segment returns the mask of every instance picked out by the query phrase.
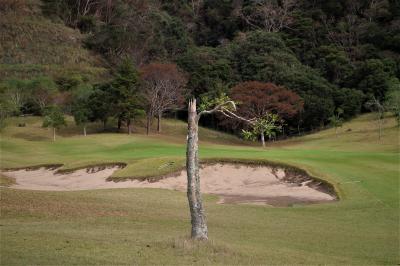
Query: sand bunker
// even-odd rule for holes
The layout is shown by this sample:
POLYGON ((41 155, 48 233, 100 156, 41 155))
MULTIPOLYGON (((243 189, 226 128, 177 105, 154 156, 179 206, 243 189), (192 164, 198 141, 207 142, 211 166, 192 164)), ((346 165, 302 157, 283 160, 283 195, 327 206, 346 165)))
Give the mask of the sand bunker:
MULTIPOLYGON (((276 206, 288 206, 298 203, 318 203, 336 200, 336 196, 325 187, 326 185, 303 175, 287 174, 285 170, 262 166, 256 166, 218 163, 216 164, 203 166, 200 172, 201 176, 201 192, 221 196, 219 203, 241 203, 264 204, 276 206)), ((131 180, 122 182, 108 182, 104 180, 121 167, 115 166, 81 169, 73 172, 58 174, 56 169, 41 168, 32 170, 16 170, 3 172, 4 175, 15 178, 17 183, 13 188, 36 190, 66 191, 115 188, 161 188, 182 191, 186 191, 186 171, 182 171, 175 176, 165 178, 155 182, 131 180)))

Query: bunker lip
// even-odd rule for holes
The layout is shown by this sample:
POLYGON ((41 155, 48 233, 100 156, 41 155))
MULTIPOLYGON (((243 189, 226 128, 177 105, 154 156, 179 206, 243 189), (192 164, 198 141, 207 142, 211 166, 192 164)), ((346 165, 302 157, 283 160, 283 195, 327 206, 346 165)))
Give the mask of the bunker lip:
MULTIPOLYGON (((280 207, 285 206, 291 206, 295 204, 307 204, 334 201, 338 199, 333 186, 324 181, 310 176, 306 171, 292 167, 272 166, 266 163, 258 164, 223 162, 214 162, 210 163, 203 163, 201 169, 201 191, 205 194, 216 195, 220 197, 219 203, 226 203, 263 204, 280 207)), ((61 171, 53 166, 41 166, 15 170, 8 169, 3 174, 15 178, 18 183, 11 188, 23 189, 65 191, 118 188, 159 188, 186 192, 186 171, 182 170, 157 181, 148 181, 130 180, 122 182, 107 182, 106 179, 113 175, 114 171, 122 168, 127 164, 119 163, 107 163, 74 170, 70 169, 61 171)))
POLYGON ((219 158, 210 158, 201 161, 202 165, 211 165, 220 163, 225 164, 233 164, 250 166, 259 167, 268 167, 272 168, 273 173, 276 174, 276 169, 282 169, 285 171, 285 175, 282 180, 283 182, 296 184, 299 186, 305 184, 310 187, 321 192, 328 194, 338 200, 340 199, 337 188, 333 184, 328 181, 312 175, 307 171, 301 168, 285 163, 260 159, 241 159, 219 158))
POLYGON ((223 204, 249 204, 264 205, 268 205, 276 207, 287 207, 295 205, 303 205, 310 204, 325 203, 333 201, 331 200, 310 200, 306 198, 299 198, 287 196, 265 197, 244 196, 238 195, 237 196, 233 195, 217 195, 221 197, 218 203, 223 204))
POLYGON ((87 173, 95 173, 101 171, 102 171, 108 168, 112 168, 121 169, 126 167, 127 165, 126 163, 120 162, 116 162, 112 163, 104 163, 89 165, 83 167, 79 167, 66 169, 59 169, 54 173, 57 174, 66 174, 73 173, 79 170, 85 169, 87 173))
POLYGON ((37 170, 41 168, 52 170, 57 169, 63 166, 63 164, 41 164, 37 165, 27 166, 22 167, 8 168, 1 168, 0 171, 3 172, 11 172, 20 170, 31 171, 37 170))
POLYGON ((0 172, 6 173, 7 172, 12 172, 21 170, 30 171, 34 171, 42 168, 48 170, 57 170, 53 173, 56 174, 64 174, 76 172, 76 171, 84 169, 89 173, 93 173, 104 170, 104 169, 109 168, 117 167, 119 169, 125 168, 128 164, 121 162, 114 162, 110 163, 101 163, 91 164, 79 167, 64 169, 59 169, 65 164, 42 164, 22 167, 10 168, 0 168, 0 172))

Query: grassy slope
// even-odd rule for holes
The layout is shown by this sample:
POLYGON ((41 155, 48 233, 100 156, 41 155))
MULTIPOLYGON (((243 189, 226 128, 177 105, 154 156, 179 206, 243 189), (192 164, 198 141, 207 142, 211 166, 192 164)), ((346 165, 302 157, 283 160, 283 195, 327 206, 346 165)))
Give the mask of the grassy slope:
MULTIPOLYGON (((190 226, 185 193, 153 189, 125 189, 73 192, 52 192, 20 191, 4 188, 1 195, 2 214, 1 260, 6 264, 72 264, 168 263, 172 264, 213 263, 360 264, 395 264, 399 262, 398 252, 399 248, 398 210, 399 196, 399 146, 398 131, 392 118, 387 120, 383 141, 377 141, 376 126, 369 116, 363 116, 345 125, 337 139, 332 129, 307 136, 277 143, 265 149, 240 145, 228 145, 217 144, 221 138, 223 144, 231 144, 236 141, 230 137, 210 131, 202 131, 201 158, 212 158, 267 159, 298 165, 332 182, 339 188, 342 200, 336 203, 288 208, 271 208, 259 206, 216 205, 216 197, 205 195, 211 241, 200 245, 186 240, 190 226)), ((174 161, 175 165, 184 164, 184 124, 166 120, 165 126, 166 134, 147 137, 142 135, 98 134, 85 137, 73 136, 73 127, 60 133, 64 136, 54 143, 50 141, 50 132, 39 128, 38 118, 28 118, 28 128, 19 128, 11 126, 1 135, 2 167, 13 167, 46 163, 65 163, 66 169, 98 162, 124 161, 130 165, 116 175, 149 175, 163 171, 166 162, 174 161)))
POLYGON ((11 78, 19 78, 23 79, 46 75, 54 77, 65 75, 79 74, 83 77, 93 81, 103 80, 107 76, 107 72, 101 59, 93 54, 89 51, 83 48, 83 44, 84 36, 78 31, 67 27, 60 23, 53 22, 41 15, 40 1, 36 0, 25 1, 26 7, 16 11, 2 12, 0 16, 0 80, 11 78))

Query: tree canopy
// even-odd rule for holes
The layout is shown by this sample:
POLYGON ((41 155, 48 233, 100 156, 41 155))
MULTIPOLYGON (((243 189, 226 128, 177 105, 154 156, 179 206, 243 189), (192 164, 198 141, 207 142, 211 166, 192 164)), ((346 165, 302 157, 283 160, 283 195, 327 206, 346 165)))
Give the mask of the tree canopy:
MULTIPOLYGON (((65 113, 70 113, 78 88, 94 89, 93 94, 87 98, 88 105, 92 107, 90 120, 105 120, 115 116, 120 127, 142 113, 144 100, 139 90, 146 83, 136 70, 156 65, 176 65, 187 81, 185 96, 204 97, 215 97, 222 93, 231 95, 233 88, 244 82, 254 81, 274 84, 297 94, 303 102, 303 108, 295 118, 286 119, 285 134, 293 132, 293 128, 308 130, 316 129, 329 124, 330 118, 339 107, 343 110, 343 119, 348 119, 361 112, 369 111, 364 104, 374 98, 383 103, 392 93, 393 84, 400 76, 400 11, 398 1, 382 0, 367 1, 363 0, 322 1, 302 0, 222 1, 200 0, 186 1, 176 0, 166 1, 120 0, 116 1, 100 0, 42 0, 42 14, 56 22, 60 22, 83 33, 85 48, 102 58, 111 74, 107 81, 97 82, 90 81, 82 74, 61 74, 50 76, 33 75, 27 80, 10 79, 1 81, 1 94, 13 99, 11 105, 17 106, 11 113, 27 113, 40 114, 47 105, 59 104, 65 113)), ((224 129, 223 124, 212 115, 202 120, 202 124, 224 129)), ((6 12, 16 12, 17 6, 11 8, 6 12)))

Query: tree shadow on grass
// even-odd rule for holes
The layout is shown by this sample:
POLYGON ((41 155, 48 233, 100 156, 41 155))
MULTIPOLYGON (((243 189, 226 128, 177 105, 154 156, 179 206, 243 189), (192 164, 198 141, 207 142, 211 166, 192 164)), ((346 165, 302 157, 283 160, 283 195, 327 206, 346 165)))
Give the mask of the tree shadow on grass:
POLYGON ((49 140, 50 138, 49 136, 33 135, 30 133, 15 133, 17 134, 13 134, 13 137, 22 139, 30 141, 40 141, 49 140))

